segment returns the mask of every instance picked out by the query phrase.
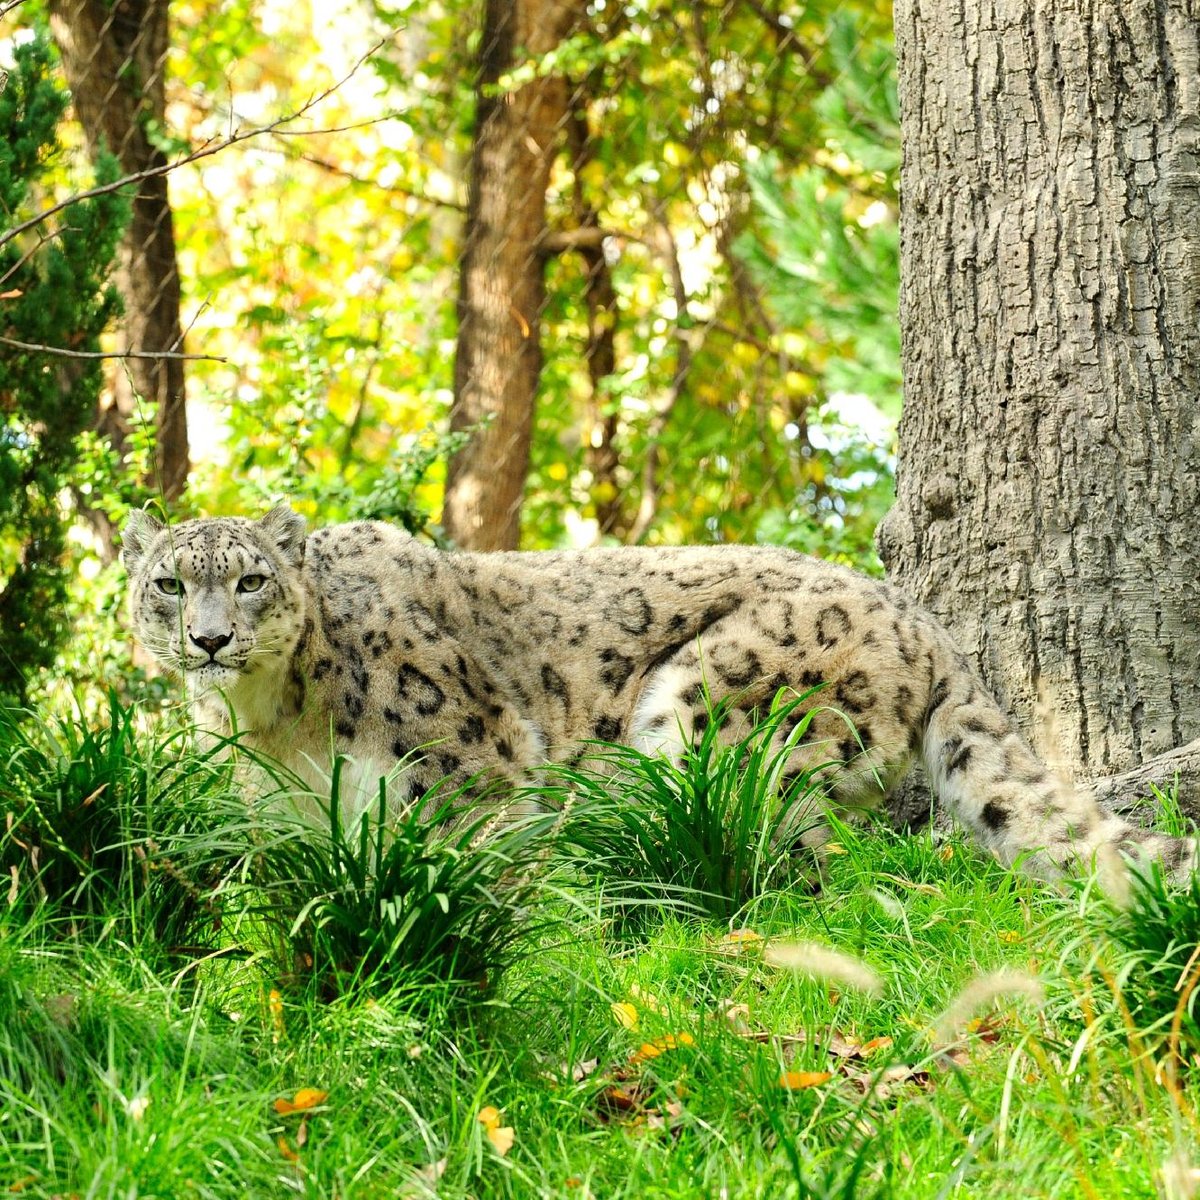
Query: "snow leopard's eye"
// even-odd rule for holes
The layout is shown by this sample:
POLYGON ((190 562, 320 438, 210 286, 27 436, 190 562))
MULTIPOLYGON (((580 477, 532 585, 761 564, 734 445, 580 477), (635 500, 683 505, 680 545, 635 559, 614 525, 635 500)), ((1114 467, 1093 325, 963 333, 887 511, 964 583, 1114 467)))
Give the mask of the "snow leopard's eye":
POLYGON ((154 581, 155 585, 162 594, 173 596, 179 596, 184 594, 184 586, 180 580, 176 577, 161 577, 154 581))
POLYGON ((258 574, 249 574, 241 578, 237 585, 237 591, 244 593, 253 593, 259 591, 264 585, 266 581, 265 576, 258 574))

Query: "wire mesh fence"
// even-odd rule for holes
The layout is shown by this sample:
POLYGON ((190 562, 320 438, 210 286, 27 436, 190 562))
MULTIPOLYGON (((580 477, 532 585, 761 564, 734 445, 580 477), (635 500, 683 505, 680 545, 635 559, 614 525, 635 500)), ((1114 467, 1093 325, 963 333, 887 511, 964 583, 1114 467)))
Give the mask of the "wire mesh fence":
POLYGON ((55 373, 80 355, 110 355, 91 426, 168 503, 219 509, 287 493, 332 517, 365 511, 402 517, 416 503, 465 545, 762 539, 825 547, 861 562, 888 490, 890 432, 899 404, 896 207, 899 153, 889 5, 871 0, 627 0, 414 0, 410 3, 159 0, 17 0, 0 20, 0 59, 10 70, 21 48, 46 35, 57 48, 50 69, 72 101, 58 128, 64 151, 0 232, 10 293, 97 186, 127 197, 128 212, 113 271, 123 310, 90 350, 70 327, 30 334, 0 306, 0 351, 55 373))

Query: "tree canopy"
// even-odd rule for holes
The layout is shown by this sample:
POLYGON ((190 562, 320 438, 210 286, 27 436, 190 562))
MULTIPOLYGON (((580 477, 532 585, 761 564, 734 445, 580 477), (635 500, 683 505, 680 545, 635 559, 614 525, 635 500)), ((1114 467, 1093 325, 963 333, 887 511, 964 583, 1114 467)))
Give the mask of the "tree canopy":
MULTIPOLYGON (((580 4, 568 35, 547 53, 515 46, 512 68, 487 87, 503 98, 543 75, 563 80, 566 107, 552 149, 539 256, 546 300, 538 316, 542 360, 519 536, 527 547, 619 541, 775 540, 875 565, 870 533, 890 498, 891 435, 900 400, 896 323, 898 130, 889 5, 868 0, 821 0, 803 7, 743 0, 682 6, 659 0, 580 4)), ((472 0, 300 7, 259 0, 220 5, 172 3, 162 123, 145 116, 152 144, 166 158, 183 296, 187 364, 192 473, 177 512, 251 511, 286 494, 321 523, 361 515, 395 518, 438 535, 445 465, 465 436, 445 433, 455 385, 457 275, 467 240, 468 187, 478 96, 482 4, 472 0)), ((39 205, 81 191, 85 143, 68 110, 60 127, 72 166, 41 185, 39 205)), ((117 449, 125 482, 113 488, 116 510, 136 496, 149 429, 117 449)), ((7 56, 44 17, 39 0, 27 0, 0 23, 7 56)), ((8 244, 20 256, 47 230, 36 225, 8 244)), ((41 340, 66 347, 69 322, 41 340)))

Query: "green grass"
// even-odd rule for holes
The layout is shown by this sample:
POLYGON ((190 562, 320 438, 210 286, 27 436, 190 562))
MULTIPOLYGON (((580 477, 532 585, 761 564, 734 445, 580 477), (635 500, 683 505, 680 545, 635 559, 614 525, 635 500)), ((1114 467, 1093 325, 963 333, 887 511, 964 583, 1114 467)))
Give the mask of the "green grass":
MULTIPOLYGON (((1000 869, 965 843, 838 826, 820 894, 781 885, 753 861, 739 878, 758 881, 717 921, 705 897, 722 894, 719 874, 687 905, 652 903, 635 924, 626 919, 630 872, 601 855, 583 871, 570 821, 541 817, 484 842, 462 830, 430 839, 416 825, 382 841, 374 824, 303 829, 252 805, 217 761, 134 722, 114 752, 104 732, 67 729, 7 734, 6 760, 26 765, 0 792, 5 813, 72 813, 57 839, 44 835, 34 864, 9 830, 4 868, 18 867, 11 900, 0 904, 0 1187, 20 1196, 223 1197, 1098 1197, 1163 1195, 1162 1165, 1197 1162, 1197 1037, 1188 982, 1200 919, 1200 889, 1168 892, 1152 872, 1116 906, 1090 880, 1054 887, 1000 869), (774 965, 781 946, 821 943, 870 967, 882 987, 863 991, 833 968, 824 975, 774 965), (1003 968, 1011 973, 970 1013, 954 1006, 964 987, 1003 968), (113 784, 83 809, 101 762, 113 784), (142 871, 149 836, 168 866, 142 871), (280 1111, 301 1089, 314 1089, 302 1111, 280 1111), (315 968, 297 978, 298 954, 315 968), (190 891, 203 876, 205 905, 190 891)), ((654 798, 613 780, 602 803, 646 807, 654 798)), ((665 859, 684 842, 661 826, 644 849, 665 859)))

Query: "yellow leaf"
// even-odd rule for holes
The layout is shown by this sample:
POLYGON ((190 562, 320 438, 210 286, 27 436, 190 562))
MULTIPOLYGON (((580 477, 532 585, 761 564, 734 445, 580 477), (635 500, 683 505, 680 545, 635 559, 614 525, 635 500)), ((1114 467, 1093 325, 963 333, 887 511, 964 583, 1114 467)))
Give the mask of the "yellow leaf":
POLYGON ((298 1090, 292 1100, 281 1097, 275 1100, 274 1107, 277 1114, 286 1115, 291 1113, 307 1111, 325 1102, 328 1097, 328 1092, 311 1088, 303 1088, 298 1090))
POLYGON ((297 1152, 290 1147, 286 1138, 280 1137, 277 1141, 277 1145, 282 1156, 290 1162, 299 1162, 299 1156, 297 1152))
POLYGON ((820 848, 822 853, 826 854, 843 855, 848 853, 844 846, 837 842, 830 841, 826 843, 820 848))
POLYGON ((630 1063, 636 1063, 656 1058, 666 1051, 673 1050, 682 1045, 690 1046, 694 1045, 694 1038, 684 1030, 678 1034, 671 1034, 665 1035, 651 1042, 643 1043, 637 1051, 630 1058, 630 1063))
POLYGON ((801 1090, 818 1086, 828 1081, 832 1076, 830 1072, 810 1071, 787 1071, 779 1077, 778 1087, 788 1090, 801 1090))
POLYGON ((269 993, 268 1002, 268 1007, 273 1031, 272 1040, 277 1043, 284 1031, 283 1012, 283 1006, 281 994, 278 989, 272 988, 269 993))
POLYGON ((759 942, 763 940, 762 936, 751 929, 744 928, 732 931, 725 936, 723 941, 730 944, 742 944, 754 942, 759 942))
POLYGON ((613 1002, 610 1007, 614 1018, 618 1024, 629 1030, 637 1030, 639 1022, 639 1014, 637 1008, 630 1002, 613 1002))
POLYGON ((1021 934, 1012 930, 1002 930, 997 933, 997 940, 1003 944, 1015 944, 1022 940, 1021 934))
POLYGON ((484 1125, 489 1131, 499 1127, 501 1118, 501 1113, 496 1107, 489 1105, 481 1109, 477 1115, 477 1121, 484 1125))
POLYGON ((515 1130, 511 1127, 501 1126, 487 1128, 486 1133, 489 1140, 498 1154, 502 1157, 506 1155, 513 1146, 515 1138, 515 1130))
POLYGON ((862 1055, 867 1056, 872 1054, 876 1051, 884 1048, 889 1047, 893 1044, 893 1038, 886 1036, 881 1036, 869 1040, 860 1047, 860 1051, 862 1055))

